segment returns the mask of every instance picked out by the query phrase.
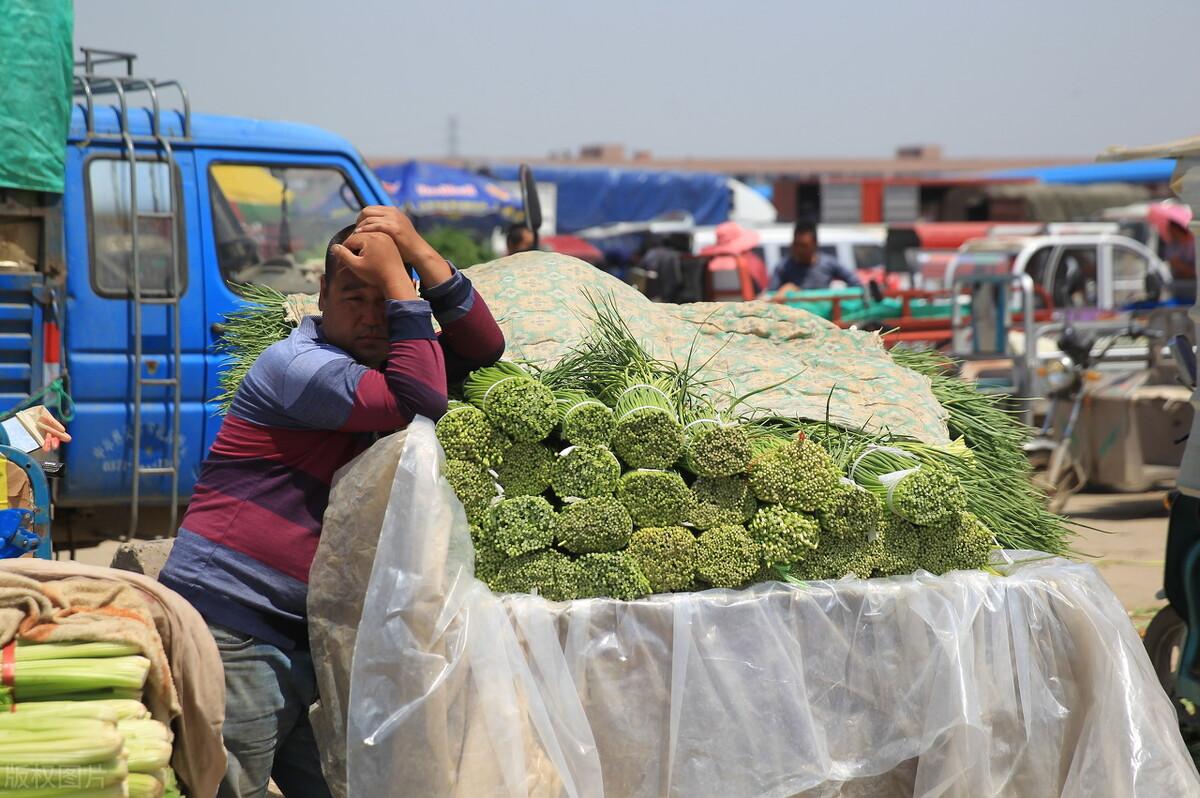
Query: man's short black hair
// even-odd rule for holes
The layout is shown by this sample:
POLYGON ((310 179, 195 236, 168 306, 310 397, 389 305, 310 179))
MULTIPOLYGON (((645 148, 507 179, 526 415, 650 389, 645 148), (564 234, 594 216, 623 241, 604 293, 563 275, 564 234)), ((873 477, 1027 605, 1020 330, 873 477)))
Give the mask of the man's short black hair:
POLYGON ((514 223, 510 225, 507 229, 505 237, 508 250, 511 252, 513 248, 521 243, 524 236, 525 232, 532 232, 526 225, 514 223))
POLYGON ((813 222, 809 220, 800 220, 795 223, 794 228, 793 237, 796 238, 803 234, 811 234, 816 242, 817 236, 817 225, 813 222))
POLYGON ((335 277, 337 271, 340 266, 340 262, 332 255, 332 247, 336 244, 341 244, 354 233, 357 224, 352 224, 343 228, 333 235, 328 243, 325 258, 325 274, 327 283, 331 283, 335 277))

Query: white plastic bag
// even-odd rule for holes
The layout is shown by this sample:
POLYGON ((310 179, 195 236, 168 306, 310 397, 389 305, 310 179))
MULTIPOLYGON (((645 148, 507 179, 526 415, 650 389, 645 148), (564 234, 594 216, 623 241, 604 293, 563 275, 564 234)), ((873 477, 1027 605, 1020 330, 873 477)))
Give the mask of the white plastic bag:
POLYGON ((551 603, 535 596, 496 596, 472 577, 469 533, 461 507, 438 474, 441 454, 430 423, 420 418, 410 429, 379 539, 352 658, 346 748, 349 795, 490 798, 531 796, 731 798, 844 795, 993 796, 1176 796, 1200 794, 1200 782, 1176 727, 1176 718, 1121 607, 1093 567, 1059 560, 1020 560, 1004 578, 978 572, 792 586, 769 582, 746 590, 667 595, 628 603, 603 600, 551 603))

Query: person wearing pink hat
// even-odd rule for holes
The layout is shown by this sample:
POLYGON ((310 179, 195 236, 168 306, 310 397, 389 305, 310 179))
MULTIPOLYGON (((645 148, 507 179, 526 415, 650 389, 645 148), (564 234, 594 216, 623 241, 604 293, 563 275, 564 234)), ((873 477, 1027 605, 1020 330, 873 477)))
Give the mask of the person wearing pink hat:
POLYGON ((844 266, 833 257, 818 250, 817 226, 813 222, 799 221, 795 224, 790 255, 778 269, 772 287, 775 292, 772 302, 784 302, 789 291, 828 289, 834 280, 840 280, 848 286, 860 287, 861 283, 854 271, 844 266))
POLYGON ((716 243, 701 250, 699 255, 711 258, 708 265, 709 289, 710 298, 715 301, 739 298, 746 301, 756 299, 768 286, 768 277, 765 263, 753 250, 759 243, 759 236, 756 232, 742 227, 735 222, 730 221, 718 225, 716 229, 716 243), (722 279, 736 274, 737 290, 732 289, 732 280, 722 279))
POLYGON ((1194 301, 1195 295, 1196 267, 1195 263, 1196 257, 1195 239, 1189 228, 1192 216, 1190 208, 1185 205, 1170 203, 1151 204, 1147 217, 1149 222, 1157 229, 1162 240, 1161 255, 1170 267, 1174 284, 1173 292, 1177 300, 1194 301))

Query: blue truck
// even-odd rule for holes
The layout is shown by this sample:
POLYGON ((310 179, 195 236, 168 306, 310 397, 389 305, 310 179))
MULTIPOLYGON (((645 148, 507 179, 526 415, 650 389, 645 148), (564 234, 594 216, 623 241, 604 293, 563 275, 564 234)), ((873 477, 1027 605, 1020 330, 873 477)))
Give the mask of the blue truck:
POLYGON ((0 408, 11 407, 60 379, 75 402, 71 442, 61 450, 62 473, 54 483, 55 543, 75 545, 112 535, 170 535, 193 488, 200 465, 222 422, 215 403, 222 360, 213 350, 224 317, 239 306, 238 285, 265 284, 290 294, 316 291, 328 236, 353 220, 363 205, 388 203, 387 194, 355 149, 344 139, 312 126, 192 113, 187 92, 178 83, 135 77, 133 56, 88 51, 77 75, 66 150, 64 193, 0 190, 0 408))

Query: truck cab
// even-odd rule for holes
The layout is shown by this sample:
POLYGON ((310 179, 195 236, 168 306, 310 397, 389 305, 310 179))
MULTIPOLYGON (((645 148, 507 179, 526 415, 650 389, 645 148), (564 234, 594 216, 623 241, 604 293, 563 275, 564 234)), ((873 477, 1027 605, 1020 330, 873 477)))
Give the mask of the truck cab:
POLYGON ((1003 270, 1015 275, 1028 274, 1043 302, 1049 298, 1054 308, 1065 310, 1120 311, 1156 301, 1171 288, 1170 268, 1141 242, 1112 232, 1015 236, 992 236, 965 242, 948 266, 944 278, 944 288, 951 291, 964 274, 1003 270))
POLYGON ((74 541, 99 534, 173 535, 179 506, 186 503, 222 420, 215 403, 222 358, 212 350, 225 316, 240 306, 239 285, 257 284, 286 293, 316 292, 329 236, 354 220, 363 205, 388 203, 384 190, 348 141, 306 125, 191 113, 187 95, 176 83, 95 74, 76 76, 76 97, 66 149, 66 181, 63 195, 0 192, 0 239, 21 242, 26 259, 10 268, 0 267, 0 400, 11 406, 61 376, 75 404, 71 443, 62 449, 63 472, 55 486, 56 538, 74 541))

